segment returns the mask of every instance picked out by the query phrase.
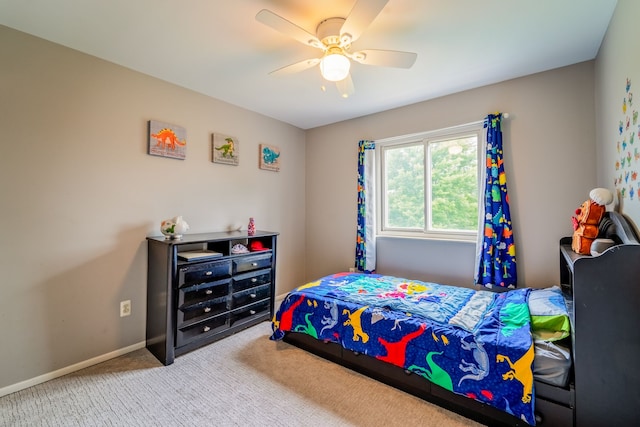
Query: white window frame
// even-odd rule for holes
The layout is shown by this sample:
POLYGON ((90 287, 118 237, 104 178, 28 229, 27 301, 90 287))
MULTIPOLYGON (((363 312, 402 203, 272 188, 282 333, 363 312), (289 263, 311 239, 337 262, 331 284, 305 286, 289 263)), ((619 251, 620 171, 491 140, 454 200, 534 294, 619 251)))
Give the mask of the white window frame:
POLYGON ((482 202, 481 195, 484 190, 484 185, 481 181, 484 164, 483 155, 486 138, 482 121, 438 130, 376 140, 375 160, 376 170, 376 220, 377 226, 376 232, 377 236, 392 237, 416 238, 438 240, 470 241, 476 242, 479 231, 430 230, 431 207, 429 201, 431 197, 431 184, 430 173, 431 161, 429 157, 429 144, 444 139, 462 138, 472 135, 477 135, 477 162, 478 204, 479 208, 482 202), (386 227, 386 191, 383 177, 385 176, 383 157, 385 148, 400 145, 420 145, 424 146, 425 196, 425 224, 423 229, 401 229, 386 227))

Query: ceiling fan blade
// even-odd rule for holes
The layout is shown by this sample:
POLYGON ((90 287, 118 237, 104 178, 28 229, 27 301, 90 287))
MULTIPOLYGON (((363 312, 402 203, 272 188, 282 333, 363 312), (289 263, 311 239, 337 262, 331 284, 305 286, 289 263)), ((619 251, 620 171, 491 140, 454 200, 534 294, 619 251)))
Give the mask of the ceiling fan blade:
POLYGON ((385 50, 361 50, 350 55, 353 60, 366 65, 370 65, 403 68, 411 68, 415 62, 418 54, 412 52, 408 52, 385 50))
POLYGON ((303 71, 312 67, 320 63, 320 58, 315 58, 311 59, 307 59, 281 68, 273 71, 268 74, 272 75, 286 75, 295 73, 303 71))
POLYGON ((348 38, 352 42, 358 39, 364 31, 379 14, 388 2, 390 0, 358 0, 354 6, 345 21, 340 31, 341 40, 348 38))
POLYGON ((303 44, 319 48, 323 48, 322 43, 313 35, 295 24, 280 16, 266 9, 264 9, 256 14, 256 20, 285 35, 289 36, 303 44))
POLYGON ((350 97, 355 91, 352 79, 349 73, 346 78, 340 81, 336 81, 336 86, 341 97, 346 98, 350 97))

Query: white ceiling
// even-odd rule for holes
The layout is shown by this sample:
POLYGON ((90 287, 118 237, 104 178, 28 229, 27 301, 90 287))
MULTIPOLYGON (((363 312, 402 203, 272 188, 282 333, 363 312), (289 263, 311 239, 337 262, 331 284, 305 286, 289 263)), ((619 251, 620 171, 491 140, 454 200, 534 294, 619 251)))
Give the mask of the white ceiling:
POLYGON ((318 22, 329 17, 347 17, 356 0, 0 0, 0 24, 34 35, 305 129, 332 123, 595 58, 616 4, 613 0, 391 0, 354 45, 352 51, 364 49, 384 49, 417 52, 417 61, 410 70, 353 64, 352 71, 355 93, 347 99, 340 98, 334 85, 327 85, 326 93, 321 91, 322 80, 317 67, 293 75, 274 77, 269 72, 298 61, 319 56, 320 51, 302 44, 256 21, 255 14, 265 8, 293 22, 314 35, 318 22))

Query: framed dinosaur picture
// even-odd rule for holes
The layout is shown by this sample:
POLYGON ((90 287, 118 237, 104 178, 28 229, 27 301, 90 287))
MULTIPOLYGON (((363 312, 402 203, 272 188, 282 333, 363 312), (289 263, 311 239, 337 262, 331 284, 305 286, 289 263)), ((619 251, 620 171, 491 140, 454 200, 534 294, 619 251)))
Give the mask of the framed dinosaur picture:
POLYGON ((149 120, 148 125, 148 154, 150 155, 173 158, 184 160, 186 156, 187 141, 186 136, 186 129, 182 127, 154 120, 149 120))
POLYGON ((215 163, 220 163, 237 166, 239 163, 239 142, 237 138, 232 136, 215 133, 212 135, 211 152, 211 161, 215 163))
POLYGON ((280 148, 274 145, 260 144, 259 148, 260 150, 260 156, 259 165, 260 169, 268 170, 278 172, 280 169, 280 148))

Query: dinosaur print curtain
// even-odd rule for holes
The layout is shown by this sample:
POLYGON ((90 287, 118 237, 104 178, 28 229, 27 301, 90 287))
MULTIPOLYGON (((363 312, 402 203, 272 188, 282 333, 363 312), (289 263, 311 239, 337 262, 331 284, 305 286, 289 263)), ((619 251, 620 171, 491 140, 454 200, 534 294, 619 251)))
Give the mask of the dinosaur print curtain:
POLYGON ((357 195, 357 237, 355 253, 355 267, 358 271, 368 273, 374 272, 376 268, 375 214, 375 190, 374 186, 375 180, 375 145, 374 141, 362 140, 358 142, 358 172, 357 195))
POLYGON ((515 247, 509 204, 503 157, 502 128, 502 113, 488 114, 483 127, 487 128, 486 141, 486 168, 484 172, 484 197, 480 198, 480 212, 482 216, 479 222, 480 229, 478 235, 475 283, 490 288, 515 288, 517 283, 515 247))

